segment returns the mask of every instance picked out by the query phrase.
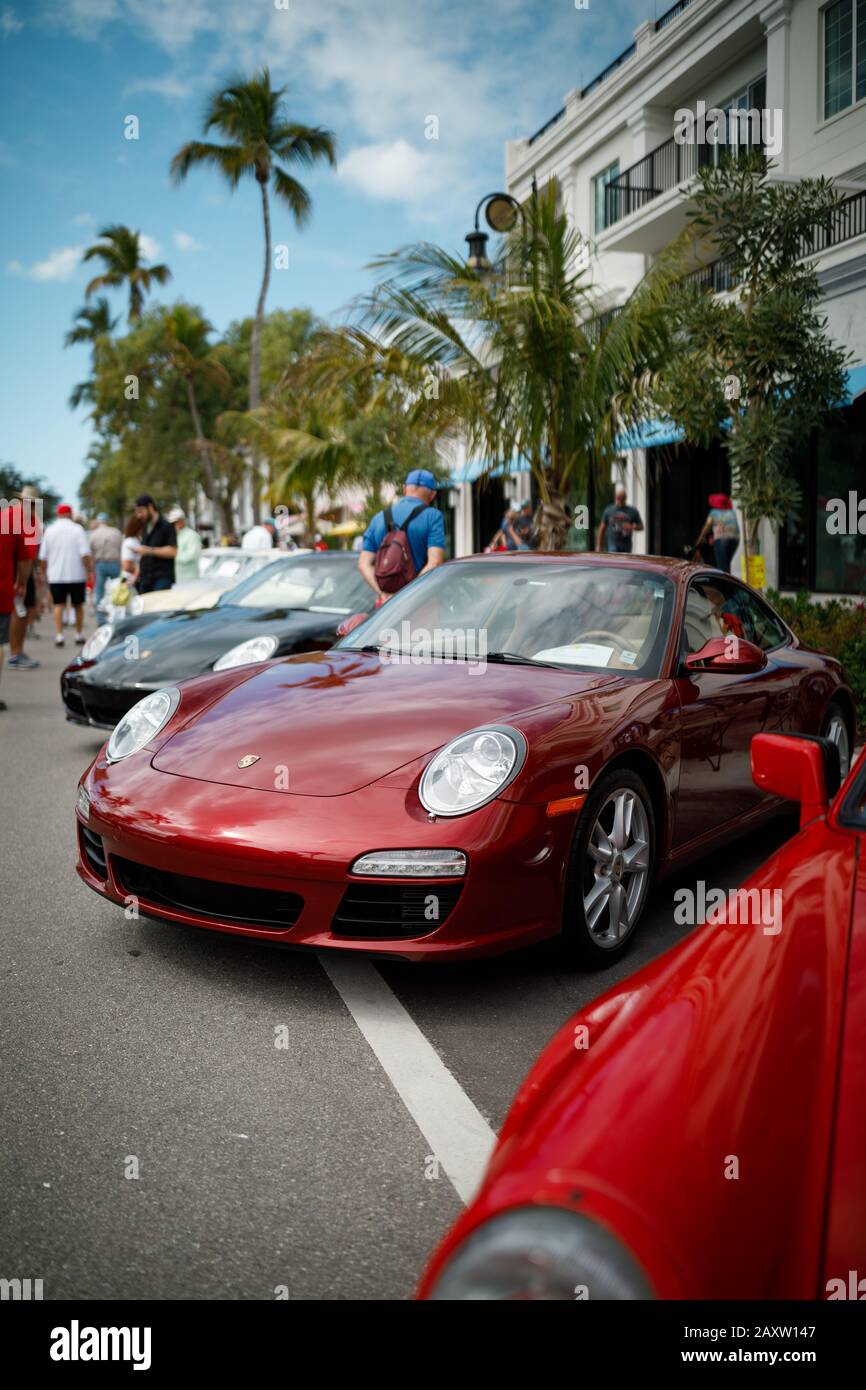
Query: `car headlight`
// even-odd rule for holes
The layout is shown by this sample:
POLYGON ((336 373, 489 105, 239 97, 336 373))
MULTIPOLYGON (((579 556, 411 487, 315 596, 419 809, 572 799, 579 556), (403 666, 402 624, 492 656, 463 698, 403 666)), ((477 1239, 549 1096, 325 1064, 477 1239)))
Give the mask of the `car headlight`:
POLYGON ((629 1251, 603 1227, 576 1212, 552 1206, 517 1207, 482 1224, 457 1249, 440 1274, 428 1297, 435 1301, 506 1301, 645 1300, 654 1298, 653 1290, 629 1251))
POLYGON ((164 726, 175 712, 180 699, 180 691, 174 687, 151 693, 135 704, 119 722, 110 736, 107 747, 108 762, 116 762, 124 759, 143 748, 164 726))
POLYGON ((261 662, 271 657, 279 645, 278 638, 274 635, 263 635, 248 640, 239 644, 225 652, 213 665, 213 671, 219 671, 246 664, 261 662))
POLYGON ((111 624, 104 624, 98 627, 82 648, 81 655, 82 660, 92 660, 99 656, 109 644, 113 635, 113 628, 111 624))
POLYGON ((443 816, 456 816, 476 809, 498 795, 516 776, 523 764, 526 754, 526 739, 517 729, 492 726, 471 731, 453 740, 435 756, 425 770, 419 786, 419 797, 426 811, 443 816))

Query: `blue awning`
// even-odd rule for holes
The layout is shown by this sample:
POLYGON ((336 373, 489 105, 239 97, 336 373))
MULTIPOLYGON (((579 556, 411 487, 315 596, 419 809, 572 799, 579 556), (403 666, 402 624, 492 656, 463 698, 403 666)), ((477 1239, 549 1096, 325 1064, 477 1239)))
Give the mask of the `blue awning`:
POLYGON ((843 404, 847 406, 866 391, 866 363, 847 368, 847 389, 843 404))
POLYGON ((530 471, 530 467, 527 461, 523 459, 513 459, 509 468, 505 468, 501 465, 494 468, 490 467, 489 461, 481 459, 468 460, 463 466, 453 469, 449 477, 449 484, 456 487, 462 483, 473 483, 484 474, 497 478, 530 471))
MULTIPOLYGON (((685 434, 669 420, 652 420, 631 431, 624 432, 616 439, 616 448, 621 451, 642 448, 657 447, 682 442, 685 434)), ((866 364, 860 364, 847 369, 847 382, 845 395, 840 403, 840 407, 849 405, 858 397, 866 392, 866 364)), ((724 428, 728 428, 729 422, 725 422, 724 428)))
POLYGON ((670 420, 653 420, 620 435, 615 442, 615 446, 618 451, 664 446, 680 442, 684 439, 684 432, 670 420))
MULTIPOLYGON (((623 432, 615 442, 615 449, 620 452, 641 448, 645 449, 681 443, 685 434, 671 420, 659 419, 646 422, 635 429, 623 432)), ((529 472, 529 464, 524 460, 513 460, 511 467, 506 471, 500 466, 491 470, 486 460, 475 459, 452 471, 449 480, 452 486, 475 482, 482 474, 488 472, 491 477, 500 477, 506 474, 529 472)), ((847 406, 866 392, 866 363, 847 368, 847 380, 846 393, 839 406, 847 406)))

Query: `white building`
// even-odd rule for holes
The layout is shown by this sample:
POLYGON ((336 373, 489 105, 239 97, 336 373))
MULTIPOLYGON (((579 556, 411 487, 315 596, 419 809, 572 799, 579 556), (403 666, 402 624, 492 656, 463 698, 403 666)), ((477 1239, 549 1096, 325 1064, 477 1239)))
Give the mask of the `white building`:
MULTIPOLYGON (((677 110, 766 108, 765 142, 776 163, 775 178, 829 175, 848 196, 845 214, 816 258, 830 335, 854 352, 849 380, 850 404, 792 464, 805 493, 801 518, 781 536, 763 536, 768 583, 838 592, 866 592, 866 536, 851 536, 844 545, 827 535, 825 501, 858 488, 866 496, 866 300, 866 0, 680 0, 669 11, 638 26, 633 42, 584 88, 568 91, 560 109, 532 136, 507 143, 506 190, 522 202, 553 177, 578 230, 594 243, 590 267, 605 311, 622 303, 658 254, 686 224, 694 204, 685 196, 697 160, 713 160, 713 148, 674 140, 677 110)), ((724 453, 649 447, 627 452, 622 465, 630 497, 644 516, 647 530, 636 538, 646 550, 678 554, 695 537, 705 516, 707 492, 731 490, 724 453)), ((455 526, 458 554, 478 546, 479 488, 466 482, 460 487, 455 526)), ((715 288, 726 289, 720 266, 706 272, 715 288)))

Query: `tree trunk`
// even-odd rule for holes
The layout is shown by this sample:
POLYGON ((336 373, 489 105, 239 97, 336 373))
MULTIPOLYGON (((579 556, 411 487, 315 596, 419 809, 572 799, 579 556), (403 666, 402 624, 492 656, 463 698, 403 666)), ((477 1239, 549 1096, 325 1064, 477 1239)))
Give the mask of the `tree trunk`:
POLYGON ((306 516, 306 532, 305 541, 308 546, 312 547, 315 543, 316 525, 316 505, 315 488, 310 488, 304 492, 304 504, 306 516))
MULTIPOLYGON (((261 177, 257 174, 261 195, 265 251, 263 276, 252 327, 250 350, 250 373, 249 402, 251 410, 256 409, 261 402, 261 337, 266 299, 269 286, 271 267, 271 229, 266 177, 261 177)), ((254 521, 261 521, 263 517, 261 499, 261 480, 259 474, 257 449, 252 447, 252 473, 251 477, 254 521)))
POLYGON ((549 500, 540 502, 534 518, 533 535, 540 551, 557 551, 564 550, 570 524, 570 519, 562 498, 559 493, 551 489, 549 493, 549 500))

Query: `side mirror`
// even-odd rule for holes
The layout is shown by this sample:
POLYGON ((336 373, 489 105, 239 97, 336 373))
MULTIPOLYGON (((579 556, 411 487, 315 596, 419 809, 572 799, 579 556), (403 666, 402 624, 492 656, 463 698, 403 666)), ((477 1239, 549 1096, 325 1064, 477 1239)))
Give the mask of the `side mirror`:
POLYGON ((732 634, 726 637, 717 636, 709 639, 699 651, 687 655, 684 663, 687 671, 696 672, 707 671, 719 674, 743 674, 761 671, 767 664, 766 655, 758 646, 732 634))
POLYGON ((841 785, 841 768, 838 746, 829 739, 808 735, 757 734, 751 743, 751 768, 753 781, 762 790, 800 803, 800 827, 828 811, 830 801, 841 785))

